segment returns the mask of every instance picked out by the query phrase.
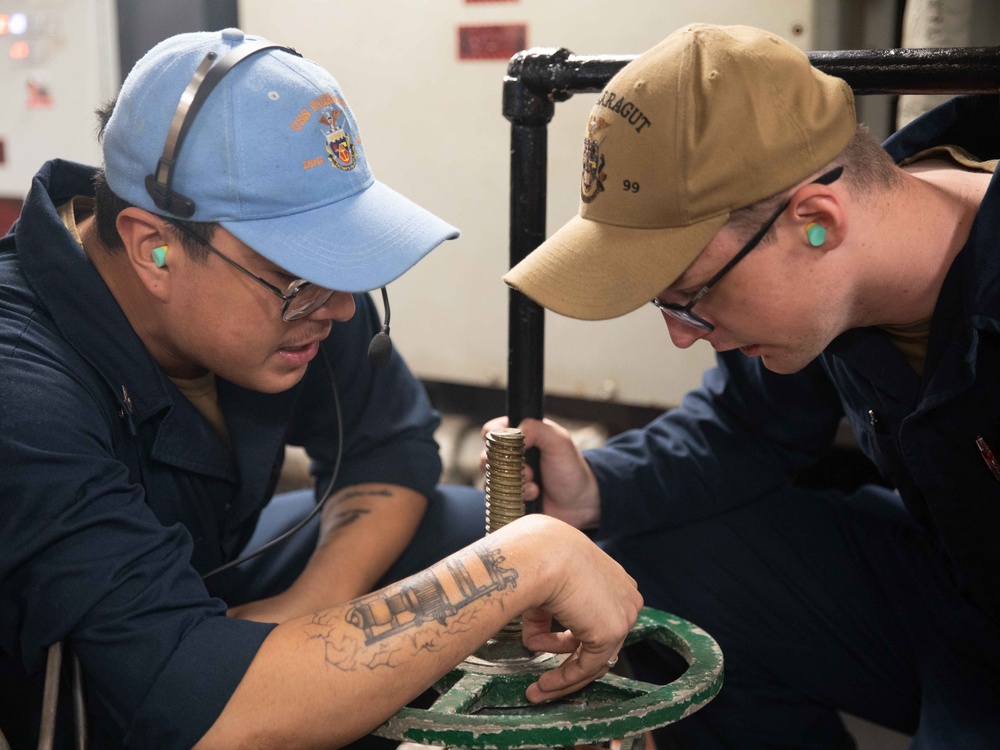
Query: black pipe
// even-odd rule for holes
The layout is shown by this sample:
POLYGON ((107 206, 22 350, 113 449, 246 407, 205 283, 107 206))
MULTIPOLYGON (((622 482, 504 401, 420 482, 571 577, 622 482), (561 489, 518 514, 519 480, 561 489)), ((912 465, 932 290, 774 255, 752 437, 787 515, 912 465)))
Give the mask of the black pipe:
MULTIPOLYGON (((977 47, 973 48, 913 48, 806 52, 816 68, 846 80, 858 95, 881 94, 948 94, 997 92, 1000 88, 1000 47, 977 47)), ((637 55, 613 56, 605 55, 577 56, 564 49, 537 48, 516 54, 508 64, 508 78, 517 77, 518 83, 537 95, 555 101, 565 100, 575 93, 599 92, 616 72, 635 59, 637 55)))
MULTIPOLYGON (((547 126, 554 113, 553 102, 520 85, 517 78, 507 78, 504 83, 503 114, 512 122, 511 141, 511 165, 509 262, 512 268, 533 250, 545 239, 546 204, 547 126)), ((524 417, 541 418, 543 414, 544 388, 544 309, 512 288, 509 292, 507 413, 511 426, 517 426, 524 417)), ((540 482, 537 450, 529 449, 526 453, 526 460, 536 473, 536 479, 540 482)), ((540 511, 540 503, 536 503, 529 511, 540 511)))

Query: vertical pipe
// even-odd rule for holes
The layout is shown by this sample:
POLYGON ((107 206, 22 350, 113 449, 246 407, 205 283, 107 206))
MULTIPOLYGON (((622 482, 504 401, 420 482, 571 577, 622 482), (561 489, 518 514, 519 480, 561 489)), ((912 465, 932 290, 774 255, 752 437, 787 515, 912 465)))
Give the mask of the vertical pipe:
MULTIPOLYGON (((547 145, 547 126, 554 113, 554 103, 548 98, 529 91, 516 75, 524 58, 516 56, 509 67, 510 73, 504 82, 503 114, 511 123, 511 153, 509 261, 512 267, 522 260, 544 240, 546 215, 547 145)), ((509 290, 507 411, 511 427, 515 427, 526 417, 541 419, 544 407, 544 309, 519 292, 509 290)), ((537 449, 530 449, 526 455, 526 463, 534 470, 536 481, 540 482, 537 449)), ((528 512, 539 512, 541 502, 530 504, 528 512)))
MULTIPOLYGON (((546 165, 547 133, 545 126, 521 125, 514 124, 512 131, 510 214, 510 266, 516 265, 544 240, 546 209, 546 165)), ((508 372, 507 413, 514 428, 525 417, 541 418, 543 412, 544 388, 544 309, 513 288, 509 293, 508 372)))

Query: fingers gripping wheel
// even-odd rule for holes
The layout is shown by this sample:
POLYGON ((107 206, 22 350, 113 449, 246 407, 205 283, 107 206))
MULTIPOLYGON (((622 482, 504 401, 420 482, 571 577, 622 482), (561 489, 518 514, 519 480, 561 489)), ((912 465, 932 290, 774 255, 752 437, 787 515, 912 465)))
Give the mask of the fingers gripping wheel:
POLYGON ((652 639, 672 648, 690 665, 676 681, 660 686, 609 674, 569 697, 548 704, 528 705, 524 697, 526 687, 536 680, 539 673, 555 666, 565 657, 540 653, 529 666, 505 667, 471 657, 449 673, 437 686, 443 694, 429 710, 404 708, 374 732, 379 736, 400 741, 468 748, 564 747, 640 737, 644 731, 670 724, 700 709, 715 697, 723 682, 723 658, 718 644, 704 630, 674 615, 645 607, 625 644, 652 639))

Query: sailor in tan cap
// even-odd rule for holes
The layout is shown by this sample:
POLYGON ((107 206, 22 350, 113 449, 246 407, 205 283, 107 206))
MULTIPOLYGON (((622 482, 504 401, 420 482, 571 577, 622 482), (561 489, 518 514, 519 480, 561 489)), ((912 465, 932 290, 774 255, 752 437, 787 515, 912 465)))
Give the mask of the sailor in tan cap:
MULTIPOLYGON (((1000 748, 1000 546, 996 542, 1000 518, 1000 337, 1000 189, 991 179, 1000 147, 997 96, 958 97, 917 120, 880 146, 857 121, 848 84, 814 69, 803 52, 773 34, 753 28, 694 25, 680 30, 624 68, 601 93, 585 125, 580 213, 507 274, 505 282, 557 313, 587 320, 620 316, 652 303, 680 348, 704 339, 718 351, 718 365, 680 407, 583 455, 555 423, 524 420, 525 443, 540 448, 544 490, 530 482, 528 499, 543 495, 545 512, 597 533, 598 540, 638 581, 647 602, 691 619, 717 637, 727 657, 727 685, 709 707, 664 731, 660 747, 851 747, 839 713, 845 711, 915 736, 915 747, 1000 748), (869 484, 837 477, 822 490, 807 489, 802 475, 830 452, 838 425, 845 419, 866 459, 869 484)), ((670 663, 648 653, 633 660, 640 677, 663 681, 670 663)))

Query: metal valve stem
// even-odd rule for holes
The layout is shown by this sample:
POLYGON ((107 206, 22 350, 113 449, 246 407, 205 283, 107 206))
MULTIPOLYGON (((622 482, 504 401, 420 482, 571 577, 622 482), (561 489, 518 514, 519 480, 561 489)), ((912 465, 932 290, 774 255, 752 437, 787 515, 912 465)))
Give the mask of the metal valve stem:
MULTIPOLYGON (((486 514, 486 533, 490 534, 524 515, 525 511, 523 498, 524 438, 520 430, 515 428, 503 428, 490 431, 486 437, 486 472, 485 476, 486 514)), ((519 616, 503 627, 479 652, 481 656, 499 661, 528 659, 531 655, 521 644, 522 622, 519 616)))
POLYGON ((492 430, 486 437, 486 533, 491 533, 524 515, 525 511, 523 499, 524 437, 520 430, 512 428, 492 430))

